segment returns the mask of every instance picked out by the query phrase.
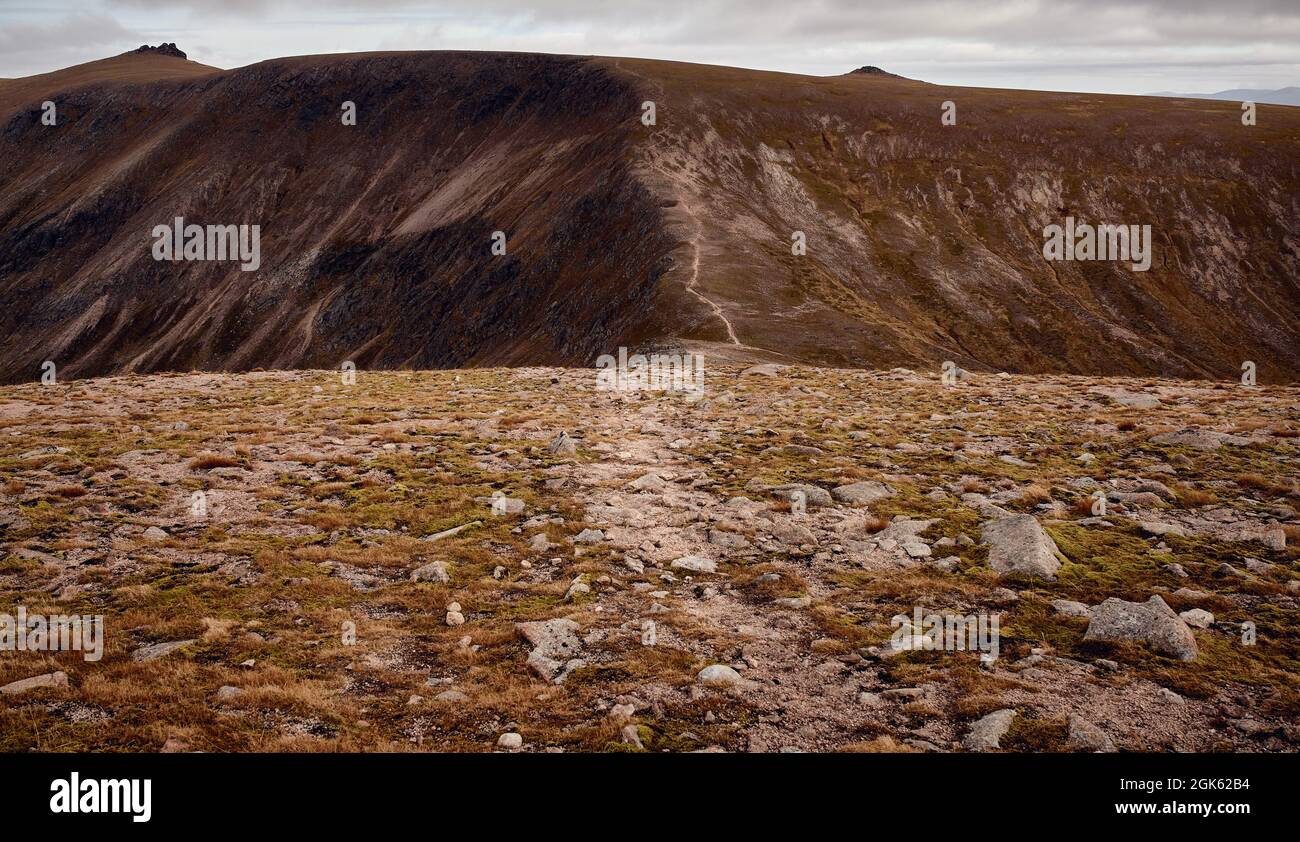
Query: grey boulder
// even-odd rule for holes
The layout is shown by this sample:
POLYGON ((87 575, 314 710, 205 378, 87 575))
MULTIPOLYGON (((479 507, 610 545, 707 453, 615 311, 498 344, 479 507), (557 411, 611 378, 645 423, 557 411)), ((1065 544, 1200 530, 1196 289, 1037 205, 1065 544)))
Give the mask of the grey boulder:
POLYGON ((1117 598, 1109 598, 1092 609, 1085 640, 1115 641, 1134 641, 1146 644, 1157 652, 1186 661, 1194 660, 1198 654, 1197 644, 1190 628, 1160 597, 1153 595, 1146 603, 1130 602, 1117 598))
POLYGON ((981 539, 989 545, 989 563, 993 570, 1002 575, 1017 573, 1053 580, 1060 565, 1060 549, 1032 515, 1018 514, 986 522, 982 528, 981 539))

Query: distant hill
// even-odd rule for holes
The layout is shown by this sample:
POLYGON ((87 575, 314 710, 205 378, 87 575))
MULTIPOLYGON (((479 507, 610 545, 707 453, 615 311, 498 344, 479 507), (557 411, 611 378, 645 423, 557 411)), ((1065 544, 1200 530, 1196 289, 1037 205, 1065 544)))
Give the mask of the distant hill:
POLYGON ((1150 94, 1152 96, 1219 100, 1240 102, 1249 101, 1259 104, 1271 104, 1300 106, 1300 87, 1292 86, 1275 90, 1251 89, 1234 89, 1211 93, 1180 93, 1164 91, 1150 94))
POLYGON ((711 356, 847 366, 937 368, 945 359, 974 370, 1237 377, 1245 359, 1278 380, 1300 378, 1300 110, 1277 109, 1255 128, 1243 128, 1236 103, 939 86, 874 72, 819 77, 660 61, 479 52, 423 52, 303 56, 221 71, 154 50, 0 84, 0 383, 33 379, 45 360, 57 361, 60 378, 161 370, 333 367, 347 359, 366 369, 589 363, 620 346, 699 349, 711 356), (1135 272, 1120 262, 1046 262, 1042 231, 1068 217, 1092 223, 1150 225, 1155 250, 1149 272, 1135 272), (260 269, 246 272, 232 261, 155 261, 151 231, 177 217, 192 225, 260 225, 260 269), (45 98, 58 103, 57 127, 40 122, 45 98), (641 123, 645 101, 658 104, 655 126, 641 123), (940 123, 945 101, 956 102, 956 125, 940 123), (356 126, 342 124, 341 103, 355 103, 356 126), (494 230, 508 235, 508 253, 492 252, 494 230))
MULTIPOLYGON (((81 86, 100 84, 145 83, 166 80, 179 80, 220 72, 218 68, 187 60, 161 48, 142 47, 138 50, 110 58, 90 62, 39 75, 9 79, 0 79, 0 112, 5 112, 16 106, 33 102, 52 93, 69 91, 81 86)), ((162 45, 174 49, 174 45, 162 45)))

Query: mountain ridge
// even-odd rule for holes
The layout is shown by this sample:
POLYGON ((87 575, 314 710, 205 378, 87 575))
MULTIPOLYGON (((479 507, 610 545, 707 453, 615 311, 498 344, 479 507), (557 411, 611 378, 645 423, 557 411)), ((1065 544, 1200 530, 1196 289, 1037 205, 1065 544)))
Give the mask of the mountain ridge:
POLYGON ((1125 97, 945 87, 878 74, 811 77, 643 59, 450 52, 291 57, 223 71, 164 55, 129 55, 129 61, 174 62, 93 79, 83 72, 1 83, 0 294, 0 380, 33 379, 48 358, 70 376, 193 368, 336 367, 343 359, 376 368, 585 363, 620 346, 701 349, 722 357, 870 367, 935 366, 947 358, 974 369, 1229 377, 1249 358, 1272 378, 1295 379, 1300 368, 1295 212, 1300 119, 1268 107, 1258 133, 1242 135, 1234 107, 1125 97), (1157 263, 1144 277, 1112 264, 1052 264, 1042 260, 1040 229, 1068 213, 1097 222, 1155 222, 1157 263), (154 262, 147 231, 177 216, 199 223, 261 224, 263 269, 245 274, 231 264, 154 262), (53 95, 67 121, 43 135, 36 99, 53 95), (357 126, 343 126, 337 116, 344 100, 357 103, 357 126), (956 102, 957 126, 940 125, 942 102, 956 102), (808 255, 790 254, 794 231, 807 235, 808 255), (507 255, 491 254, 491 234, 507 233, 507 255), (645 101, 656 102, 656 125, 640 123, 645 101))

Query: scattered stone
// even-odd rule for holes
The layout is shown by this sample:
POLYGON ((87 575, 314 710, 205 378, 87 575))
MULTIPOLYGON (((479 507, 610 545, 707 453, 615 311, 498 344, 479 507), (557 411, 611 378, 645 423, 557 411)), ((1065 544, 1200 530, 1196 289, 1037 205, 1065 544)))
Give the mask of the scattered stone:
POLYGON ((875 481, 862 481, 835 487, 831 491, 831 495, 835 500, 845 504, 857 506, 862 505, 867 505, 890 496, 896 493, 895 489, 883 483, 875 481))
POLYGON ((970 731, 963 741, 963 747, 970 751, 987 751, 1000 749, 1000 740, 1008 731, 1016 714, 1013 709, 1002 709, 986 715, 974 723, 970 731))
POLYGON ((936 560, 931 563, 933 567, 944 572, 949 573, 955 572, 959 568, 960 560, 959 556, 949 556, 936 560))
POLYGON ((550 443, 547 449, 550 454, 560 456, 568 456, 575 455, 577 451, 577 447, 574 441, 565 431, 561 431, 550 443))
POLYGON ((1214 616, 1211 612, 1198 608, 1194 608, 1180 613, 1179 617, 1191 627, 1200 628, 1208 628, 1214 623, 1214 616))
POLYGON ((1249 440, 1245 438, 1213 431, 1190 429, 1159 434, 1148 439, 1153 443, 1163 445, 1185 446, 1200 450, 1211 451, 1216 450, 1225 445, 1232 445, 1243 446, 1249 444, 1249 440))
POLYGON ((903 544, 903 549, 908 556, 912 558, 928 558, 931 554, 931 548, 923 542, 918 541, 908 542, 903 544))
POLYGON ((1246 559, 1244 563, 1248 571, 1260 575, 1266 575, 1272 573, 1275 569, 1275 565, 1252 557, 1246 559))
POLYGON ((465 530, 481 525, 482 522, 477 520, 433 534, 424 536, 419 539, 422 541, 431 542, 440 540, 444 538, 451 537, 465 530))
POLYGON ((45 688, 68 687, 68 676, 63 670, 50 673, 31 677, 11 682, 0 687, 0 694, 11 695, 16 695, 36 689, 45 688))
POLYGON ((415 582, 432 582, 445 584, 449 582, 449 576, 445 563, 438 561, 434 561, 417 568, 411 574, 410 581, 415 582))
POLYGON ((1187 537, 1187 532, 1182 526, 1175 524, 1171 524, 1155 521, 1139 521, 1139 527, 1145 532, 1150 535, 1158 537, 1163 537, 1167 535, 1173 535, 1179 537, 1187 537))
POLYGON ((788 501, 795 501, 797 492, 802 492, 806 506, 810 508, 831 506, 833 502, 831 494, 821 487, 804 484, 789 484, 774 487, 770 490, 775 496, 788 501))
POLYGON ((133 651, 131 656, 133 661, 142 662, 152 661, 165 656, 185 646, 195 643, 196 638, 176 641, 166 642, 143 646, 133 651))
POLYGON ((498 738, 497 743, 499 747, 509 750, 516 750, 521 748, 523 744, 523 740, 520 734, 513 732, 502 733, 498 738))
POLYGON ((717 563, 712 560, 697 556, 691 555, 687 555, 679 558, 671 562, 671 567, 675 569, 682 569, 699 573, 717 573, 717 563))
POLYGON ((639 749, 643 750, 644 746, 641 739, 638 726, 634 724, 627 724, 622 729, 620 733, 621 742, 639 749))
POLYGON ((697 683, 706 687, 721 689, 729 689, 739 687, 743 684, 743 680, 737 671, 731 667, 719 664, 704 667, 697 675, 697 683))
POLYGON ((1089 618, 1091 609, 1085 604, 1080 602, 1061 599, 1056 599, 1051 602, 1052 609, 1056 613, 1064 616, 1080 618, 1089 618))
POLYGON ((1285 550, 1286 546, 1286 532, 1281 528, 1274 528, 1266 531, 1259 536, 1258 540, 1270 549, 1279 552, 1285 550))
POLYGON ((516 630, 534 647, 527 660, 528 667, 543 680, 561 683, 569 672, 583 664, 580 658, 583 643, 577 634, 579 626, 575 621, 563 617, 551 620, 516 624, 516 630))
POLYGON ((1108 753, 1116 751, 1116 747, 1110 737, 1099 727, 1073 714, 1069 717, 1068 730, 1068 745, 1072 748, 1092 752, 1103 752, 1108 753))
POLYGON ((519 514, 524 512, 526 507, 525 503, 522 499, 509 497, 500 492, 496 492, 490 499, 490 506, 493 514, 498 516, 512 514, 519 514))
POLYGON ((669 483, 662 478, 658 473, 653 472, 649 472, 632 481, 629 485, 636 490, 656 492, 661 491, 668 487, 669 483))

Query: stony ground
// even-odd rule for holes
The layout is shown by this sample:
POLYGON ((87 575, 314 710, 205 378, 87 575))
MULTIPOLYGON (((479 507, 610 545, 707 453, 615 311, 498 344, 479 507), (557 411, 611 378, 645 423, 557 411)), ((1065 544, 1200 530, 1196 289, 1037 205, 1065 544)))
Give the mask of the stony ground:
POLYGON ((0 611, 105 615, 104 658, 90 663, 76 653, 0 652, 0 750, 874 751, 1295 750, 1300 741, 1300 420, 1300 389, 1223 383, 979 375, 945 386, 936 372, 710 368, 703 401, 676 394, 597 392, 591 369, 360 373, 350 386, 335 372, 160 375, 0 388, 0 611), (898 651, 890 618, 917 609, 1000 616, 1000 658, 984 663, 972 652, 898 651))

